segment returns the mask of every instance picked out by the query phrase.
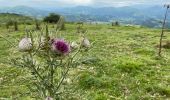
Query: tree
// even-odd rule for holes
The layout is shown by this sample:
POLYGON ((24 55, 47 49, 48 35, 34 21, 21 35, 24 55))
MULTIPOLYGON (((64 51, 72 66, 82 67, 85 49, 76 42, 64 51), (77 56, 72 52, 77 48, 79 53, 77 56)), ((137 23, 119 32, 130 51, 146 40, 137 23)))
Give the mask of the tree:
POLYGON ((52 13, 51 14, 43 19, 44 22, 53 23, 57 23, 59 20, 60 19, 60 15, 52 13))
POLYGON ((16 20, 14 23, 14 30, 17 31, 18 31, 18 24, 16 20))
POLYGON ((119 26, 119 22, 117 20, 115 23, 115 26, 119 26))
POLYGON ((6 28, 9 29, 9 27, 13 25, 13 21, 11 20, 9 20, 6 24, 6 28))
POLYGON ((35 21, 36 30, 40 30, 40 24, 36 18, 35 21))
POLYGON ((13 26, 15 31, 18 31, 18 22, 16 21, 10 20, 6 23, 6 27, 8 30, 10 26, 13 26))
POLYGON ((112 22, 112 26, 119 26, 119 22, 117 20, 116 22, 112 22))

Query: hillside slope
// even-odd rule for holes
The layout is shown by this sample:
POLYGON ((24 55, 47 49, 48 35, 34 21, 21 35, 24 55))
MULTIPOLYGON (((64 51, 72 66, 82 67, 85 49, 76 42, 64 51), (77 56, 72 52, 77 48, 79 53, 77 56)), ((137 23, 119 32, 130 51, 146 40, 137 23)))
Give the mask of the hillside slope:
MULTIPOLYGON (((84 25, 88 30, 87 37, 93 44, 91 49, 86 53, 79 56, 84 58, 79 60, 81 62, 78 68, 77 67, 74 71, 72 67, 70 70, 71 71, 67 77, 67 79, 71 80, 69 84, 64 84, 64 88, 69 90, 65 92, 62 88, 62 94, 65 100, 112 100, 116 99, 121 100, 156 100, 154 99, 163 100, 168 100, 170 97, 170 88, 169 84, 170 80, 170 49, 163 49, 162 58, 157 56, 158 48, 155 46, 159 44, 160 34, 160 30, 158 29, 143 28, 127 26, 117 26, 113 27, 108 25, 84 25)), ((8 99, 27 100, 32 100, 31 94, 35 97, 39 97, 39 94, 30 93, 26 86, 30 86, 30 81, 36 82, 30 79, 31 75, 26 71, 22 68, 11 66, 4 64, 3 61, 7 61, 6 59, 12 58, 17 51, 9 45, 7 41, 2 38, 0 38, 0 78, 0 98, 8 99)), ((58 37, 61 37, 67 40, 78 41, 80 35, 75 34, 76 30, 76 25, 72 24, 66 24, 66 30, 62 31, 58 35, 58 37)), ((24 31, 20 31, 8 33, 7 30, 3 29, 0 26, 0 34, 13 43, 17 45, 16 39, 20 39, 25 35, 24 31), (1 33, 3 30, 5 34, 1 33)), ((163 40, 170 40, 169 32, 167 32, 163 40)), ((55 28, 52 29, 55 30, 55 28)))
POLYGON ((41 17, 49 15, 48 14, 48 12, 44 10, 42 10, 35 8, 24 6, 18 6, 14 7, 8 7, 2 8, 0 9, 0 13, 14 13, 28 16, 37 17, 41 17))
POLYGON ((27 23, 25 22, 30 22, 34 20, 30 17, 18 14, 12 13, 0 13, 0 24, 4 24, 8 22, 9 21, 16 21, 20 23, 25 23, 23 22, 27 23))

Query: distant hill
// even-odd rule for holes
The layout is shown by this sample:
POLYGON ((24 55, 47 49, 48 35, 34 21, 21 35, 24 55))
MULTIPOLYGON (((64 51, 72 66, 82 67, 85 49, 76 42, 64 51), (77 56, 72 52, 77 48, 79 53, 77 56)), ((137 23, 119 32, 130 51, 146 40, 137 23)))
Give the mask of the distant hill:
POLYGON ((60 13, 66 16, 66 19, 70 21, 97 21, 110 22, 119 21, 120 23, 127 24, 134 24, 151 27, 161 27, 161 23, 160 23, 163 19, 164 18, 165 8, 164 8, 161 6, 147 6, 141 5, 141 8, 139 4, 139 6, 135 6, 119 7, 109 7, 95 8, 83 6, 81 6, 70 8, 66 8, 58 10, 57 13, 60 13))
POLYGON ((33 18, 26 16, 18 14, 12 13, 0 13, 0 24, 4 24, 8 22, 9 21, 16 21, 20 23, 26 23, 34 21, 33 20, 33 18))
POLYGON ((0 9, 0 13, 14 13, 24 15, 35 17, 39 17, 37 18, 46 16, 50 13, 47 11, 46 11, 35 8, 24 6, 17 6, 15 7, 8 7, 2 8, 0 9))
POLYGON ((134 5, 136 6, 117 7, 106 7, 96 8, 85 6, 81 6, 65 8, 48 8, 50 9, 35 8, 23 6, 20 6, 8 8, 0 8, 0 12, 7 13, 5 12, 11 13, 15 13, 29 16, 33 17, 42 18, 50 13, 57 13, 63 15, 67 21, 81 21, 90 22, 88 21, 95 22, 111 22, 118 21, 123 24, 133 24, 151 27, 161 27, 161 21, 162 21, 164 17, 165 9, 163 6, 154 6, 138 5, 134 5))

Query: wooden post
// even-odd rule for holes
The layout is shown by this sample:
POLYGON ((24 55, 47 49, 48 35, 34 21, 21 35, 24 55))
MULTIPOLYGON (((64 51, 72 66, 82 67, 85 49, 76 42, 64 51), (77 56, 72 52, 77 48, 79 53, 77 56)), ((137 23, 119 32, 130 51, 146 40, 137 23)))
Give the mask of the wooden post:
POLYGON ((15 21, 14 24, 14 30, 17 31, 18 31, 18 22, 15 21))
POLYGON ((40 24, 36 18, 35 21, 36 30, 40 30, 40 24))
POLYGON ((164 20, 163 22, 162 29, 160 38, 160 42, 158 55, 161 56, 162 47, 162 43, 164 32, 166 20, 167 19, 168 9, 170 8, 170 4, 166 4, 163 6, 167 8, 166 9, 164 20))

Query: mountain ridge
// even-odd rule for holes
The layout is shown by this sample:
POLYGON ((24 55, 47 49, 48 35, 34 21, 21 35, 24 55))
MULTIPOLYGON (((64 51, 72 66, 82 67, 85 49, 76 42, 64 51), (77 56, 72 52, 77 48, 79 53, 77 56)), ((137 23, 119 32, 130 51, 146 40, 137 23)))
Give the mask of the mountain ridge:
POLYGON ((134 24, 151 27, 160 27, 160 23, 157 22, 160 22, 164 17, 164 15, 165 9, 161 6, 156 5, 152 6, 146 6, 142 5, 141 7, 139 6, 134 6, 116 7, 101 7, 95 8, 97 7, 81 6, 72 7, 62 8, 58 8, 48 9, 36 8, 24 6, 20 6, 5 8, 0 8, 0 13, 6 13, 4 12, 20 14, 24 15, 38 18, 42 18, 50 14, 51 13, 57 13, 61 15, 65 16, 66 21, 74 22, 77 21, 85 21, 83 22, 92 21, 92 22, 95 21, 108 22, 119 21, 120 23, 127 24, 134 24))

